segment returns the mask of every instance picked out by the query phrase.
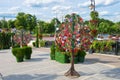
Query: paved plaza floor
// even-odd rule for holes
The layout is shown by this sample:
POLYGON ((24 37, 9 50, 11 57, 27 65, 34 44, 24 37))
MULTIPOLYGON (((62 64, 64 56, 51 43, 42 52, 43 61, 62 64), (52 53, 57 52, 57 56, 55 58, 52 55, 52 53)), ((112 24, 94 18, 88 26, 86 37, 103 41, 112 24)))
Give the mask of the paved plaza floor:
POLYGON ((14 56, 12 55, 11 50, 0 50, 0 72, 2 75, 4 80, 120 80, 120 57, 108 56, 104 55, 88 54, 84 63, 81 63, 75 64, 75 68, 81 76, 79 78, 71 79, 67 77, 64 76, 64 73, 70 68, 70 64, 62 64, 53 60, 50 60, 49 53, 50 53, 49 48, 33 48, 32 60, 25 60, 24 62, 18 63, 16 61, 14 56))

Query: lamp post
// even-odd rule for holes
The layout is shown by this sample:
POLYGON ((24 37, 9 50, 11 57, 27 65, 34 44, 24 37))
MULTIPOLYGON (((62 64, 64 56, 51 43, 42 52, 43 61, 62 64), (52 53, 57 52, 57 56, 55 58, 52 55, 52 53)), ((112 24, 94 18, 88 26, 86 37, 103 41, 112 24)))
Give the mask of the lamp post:
POLYGON ((56 40, 56 33, 57 23, 57 19, 56 21, 57 17, 55 20, 54 28, 55 26, 55 33, 54 37, 56 40))
POLYGON ((14 44, 13 37, 14 36, 16 32, 16 28, 12 28, 11 31, 12 35, 11 36, 11 45, 13 48, 14 44))
POLYGON ((95 0, 90 0, 91 2, 90 6, 88 7, 92 10, 95 11, 95 0))
POLYGON ((39 48, 39 23, 37 21, 37 25, 36 36, 36 47, 39 48))

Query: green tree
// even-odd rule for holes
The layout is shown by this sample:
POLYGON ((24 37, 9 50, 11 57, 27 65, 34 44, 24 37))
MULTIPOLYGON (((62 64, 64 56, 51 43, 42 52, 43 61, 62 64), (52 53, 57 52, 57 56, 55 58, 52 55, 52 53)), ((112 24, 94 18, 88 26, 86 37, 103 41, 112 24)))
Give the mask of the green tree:
POLYGON ((99 26, 98 24, 98 29, 97 29, 100 34, 101 32, 104 33, 111 34, 113 31, 113 27, 112 27, 114 24, 115 23, 111 21, 106 19, 101 18, 101 20, 99 17, 99 24, 98 22, 99 26))
POLYGON ((13 20, 8 20, 8 24, 9 28, 15 28, 15 24, 14 26, 15 21, 13 20))
POLYGON ((98 32, 102 34, 105 33, 109 33, 109 28, 110 28, 108 23, 104 22, 101 22, 98 28, 98 32))
POLYGON ((30 32, 30 34, 33 30, 33 28, 34 30, 37 24, 37 20, 36 17, 31 15, 32 14, 25 14, 25 18, 27 26, 27 30, 31 31, 30 32))
POLYGON ((89 25, 91 30, 95 30, 96 29, 97 31, 99 20, 99 15, 97 11, 91 11, 90 15, 91 17, 91 21, 90 19, 89 25))
POLYGON ((96 11, 91 11, 90 15, 92 19, 93 20, 97 20, 99 16, 98 12, 96 11))
POLYGON ((50 23, 50 27, 49 25, 50 29, 52 29, 51 33, 52 31, 52 33, 55 32, 56 28, 58 28, 58 26, 59 26, 61 22, 56 18, 53 18, 50 23))
POLYGON ((112 27, 111 32, 111 34, 120 34, 120 22, 115 23, 112 27))
POLYGON ((2 28, 2 23, 0 19, 0 28, 2 28))
POLYGON ((5 16, 1 21, 1 28, 8 28, 8 24, 6 20, 5 21, 5 16))
POLYGON ((17 14, 19 15, 16 16, 15 24, 16 28, 20 29, 19 28, 21 25, 22 27, 22 28, 26 30, 27 29, 27 25, 25 17, 25 13, 21 12, 17 14))
POLYGON ((18 13, 18 15, 16 17, 15 24, 16 28, 19 28, 21 25, 24 30, 29 30, 31 32, 34 28, 35 30, 36 24, 37 26, 37 21, 35 16, 33 16, 30 14, 26 14, 22 12, 18 13))

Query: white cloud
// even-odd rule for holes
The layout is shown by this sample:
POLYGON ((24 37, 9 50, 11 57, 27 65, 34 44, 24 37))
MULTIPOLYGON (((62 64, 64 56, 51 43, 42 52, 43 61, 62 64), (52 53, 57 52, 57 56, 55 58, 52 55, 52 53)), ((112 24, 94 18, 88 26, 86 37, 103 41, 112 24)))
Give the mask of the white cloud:
POLYGON ((120 15, 120 12, 115 12, 114 15, 120 15))
MULTIPOLYGON (((118 1, 119 3, 119 0, 95 0, 95 5, 98 6, 107 6, 112 5, 116 3, 116 5, 118 1)), ((85 2, 81 4, 82 3, 78 4, 78 7, 85 7, 90 5, 92 3, 90 1, 88 2, 89 1, 85 2)))
POLYGON ((17 12, 21 10, 20 7, 16 6, 17 7, 12 7, 7 11, 17 12))
POLYGON ((116 0, 96 0, 96 5, 107 5, 105 6, 112 4, 118 0, 114 1, 116 0))
POLYGON ((85 12, 80 12, 81 15, 87 14, 87 11, 83 11, 85 12))
POLYGON ((68 11, 73 8, 70 6, 66 6, 59 5, 52 7, 52 9, 53 13, 62 13, 66 11, 68 11))
POLYGON ((64 2, 66 0, 25 0, 24 3, 25 5, 32 6, 41 6, 45 4, 50 4, 55 2, 56 3, 64 2))
POLYGON ((44 7, 41 9, 45 10, 50 9, 48 7, 44 7))
POLYGON ((103 16, 109 14, 109 12, 107 11, 101 11, 103 12, 99 12, 99 15, 103 16))
POLYGON ((118 15, 114 18, 112 19, 116 22, 120 21, 120 15, 118 15))
POLYGON ((81 4, 82 3, 78 4, 78 7, 85 7, 90 5, 90 2, 86 1, 88 2, 85 2, 81 4))

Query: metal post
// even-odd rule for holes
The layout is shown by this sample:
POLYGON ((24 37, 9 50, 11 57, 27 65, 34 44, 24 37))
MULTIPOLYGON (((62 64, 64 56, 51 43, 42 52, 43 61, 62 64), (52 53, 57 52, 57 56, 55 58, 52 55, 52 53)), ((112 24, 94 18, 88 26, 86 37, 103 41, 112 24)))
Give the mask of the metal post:
POLYGON ((57 21, 56 22, 57 17, 55 20, 55 26, 54 24, 55 29, 55 33, 54 37, 56 38, 56 33, 57 21))
POLYGON ((95 10, 95 6, 96 8, 95 4, 95 0, 93 0, 94 6, 94 12, 95 10))
POLYGON ((116 41, 115 48, 115 55, 118 55, 118 43, 119 45, 118 41, 116 41))
POLYGON ((95 11, 95 0, 91 0, 91 5, 89 6, 91 10, 95 11))

